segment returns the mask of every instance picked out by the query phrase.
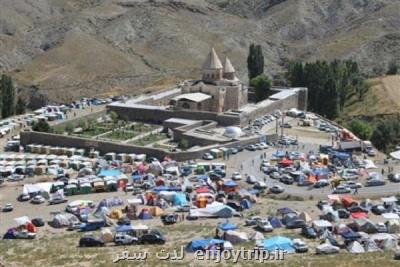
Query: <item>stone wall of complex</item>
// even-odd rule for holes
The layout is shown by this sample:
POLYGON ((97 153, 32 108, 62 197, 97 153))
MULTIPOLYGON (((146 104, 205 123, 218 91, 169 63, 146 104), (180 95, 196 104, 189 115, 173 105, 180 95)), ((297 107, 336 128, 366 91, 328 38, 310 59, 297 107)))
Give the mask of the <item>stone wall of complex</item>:
MULTIPOLYGON (((227 144, 204 147, 198 150, 192 151, 174 152, 170 152, 162 149, 150 148, 112 142, 94 140, 76 137, 38 132, 27 131, 25 132, 21 132, 21 145, 25 146, 29 144, 38 144, 59 147, 67 147, 82 148, 88 151, 92 149, 98 150, 103 154, 111 152, 120 153, 125 153, 144 154, 162 159, 166 156, 170 156, 173 160, 182 161, 198 158, 201 158, 204 153, 207 152, 212 148, 224 147, 245 146, 254 143, 259 142, 259 137, 253 137, 246 139, 229 143, 227 144)), ((277 137, 276 135, 269 135, 266 140, 276 141, 277 137)))

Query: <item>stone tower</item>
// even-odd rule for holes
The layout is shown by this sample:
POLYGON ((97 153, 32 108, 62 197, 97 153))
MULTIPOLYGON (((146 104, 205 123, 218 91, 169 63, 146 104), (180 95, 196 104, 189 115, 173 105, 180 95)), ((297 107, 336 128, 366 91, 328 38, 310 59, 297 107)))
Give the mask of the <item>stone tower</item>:
POLYGON ((235 78, 235 70, 228 57, 225 57, 224 68, 223 77, 228 80, 234 80, 235 78))
POLYGON ((212 82, 222 80, 223 76, 223 67, 219 58, 213 47, 207 57, 207 58, 202 67, 202 69, 203 75, 202 80, 206 82, 212 82))

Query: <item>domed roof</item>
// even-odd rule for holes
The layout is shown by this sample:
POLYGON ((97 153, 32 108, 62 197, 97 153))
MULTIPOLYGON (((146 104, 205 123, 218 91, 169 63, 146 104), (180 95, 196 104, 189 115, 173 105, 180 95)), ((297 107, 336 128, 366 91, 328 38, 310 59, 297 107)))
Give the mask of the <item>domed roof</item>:
POLYGON ((229 126, 231 127, 226 127, 223 135, 226 137, 231 138, 239 138, 241 136, 242 132, 242 131, 239 127, 229 126))

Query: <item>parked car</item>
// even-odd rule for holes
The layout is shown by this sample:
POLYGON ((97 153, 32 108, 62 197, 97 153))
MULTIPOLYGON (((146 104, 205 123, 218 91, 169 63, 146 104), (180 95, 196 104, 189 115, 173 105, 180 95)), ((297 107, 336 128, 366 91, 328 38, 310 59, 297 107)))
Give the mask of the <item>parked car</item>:
POLYGON ((29 201, 33 204, 40 204, 45 202, 45 199, 40 195, 36 195, 38 196, 33 197, 31 201, 29 201))
POLYGON ((34 239, 36 237, 36 233, 33 233, 26 230, 21 230, 23 231, 18 231, 14 233, 14 237, 17 239, 34 239))
POLYGON ((283 183, 289 185, 293 184, 294 180, 291 176, 287 175, 282 175, 284 176, 281 176, 279 180, 283 183))
POLYGON ((363 186, 361 185, 363 184, 352 181, 349 181, 345 183, 344 182, 343 186, 348 187, 351 189, 361 188, 363 186))
POLYGON ((213 160, 214 158, 214 156, 209 153, 204 153, 204 154, 202 158, 206 160, 213 160))
POLYGON ((312 186, 313 184, 313 182, 312 182, 307 179, 304 179, 297 182, 298 187, 299 186, 304 186, 304 187, 308 186, 312 186))
POLYGON ((131 236, 127 234, 117 233, 114 238, 114 243, 115 241, 116 245, 127 245, 134 244, 139 242, 139 239, 136 237, 131 236))
POLYGON ((42 218, 35 218, 31 220, 32 224, 37 227, 41 227, 45 225, 45 223, 42 218))
POLYGON ((367 155, 371 157, 372 157, 376 156, 376 154, 375 150, 371 149, 370 148, 367 152, 367 155))
POLYGON ((131 225, 131 223, 130 219, 126 217, 123 217, 119 219, 118 218, 117 225, 131 225))
POLYGON ((332 193, 335 194, 347 194, 351 192, 351 188, 344 186, 340 185, 338 186, 332 190, 332 193))
POLYGON ((9 212, 13 211, 13 205, 11 203, 7 203, 3 208, 2 211, 5 212, 9 212))
POLYGON ((270 178, 275 179, 277 180, 281 178, 281 174, 280 176, 279 172, 275 171, 269 174, 270 178))
POLYGON ((300 219, 293 219, 289 221, 286 224, 286 228, 291 229, 303 228, 306 224, 304 220, 300 219))
POLYGON ((25 194, 23 193, 19 195, 17 199, 17 200, 22 202, 23 201, 28 201, 30 200, 30 196, 29 194, 25 194))
POLYGON ((66 198, 57 197, 55 198, 51 198, 53 199, 49 200, 49 205, 53 205, 65 203, 68 201, 66 198))
POLYGON ((373 213, 376 215, 380 215, 386 212, 386 208, 382 205, 379 204, 377 205, 372 206, 371 211, 373 213))
POLYGON ((264 232, 272 232, 273 230, 273 228, 270 222, 266 219, 260 219, 262 220, 258 220, 256 224, 258 229, 259 229, 264 232))
POLYGON ((293 248, 295 249, 296 253, 306 253, 308 250, 308 246, 303 240, 299 239, 294 239, 293 242, 293 248))
POLYGON ((317 235, 316 231, 311 227, 306 225, 302 227, 301 233, 304 237, 309 238, 316 238, 317 236, 317 235))
POLYGON ((387 233, 388 231, 387 227, 384 223, 380 222, 381 223, 377 223, 376 226, 378 233, 387 233))
POLYGON ((149 234, 145 234, 141 236, 140 241, 141 244, 165 244, 166 240, 163 235, 151 233, 149 234))
POLYGON ((258 148, 254 145, 249 145, 245 147, 247 148, 246 149, 250 151, 254 151, 258 148))
POLYGON ((284 188, 279 185, 275 185, 271 187, 270 190, 271 193, 278 194, 284 192, 284 188))
POLYGON ((89 235, 91 236, 83 236, 79 241, 79 246, 82 247, 97 247, 104 246, 104 241, 99 238, 93 237, 95 236, 89 235))
POLYGON ((241 174, 238 172, 234 172, 231 177, 232 180, 241 180, 242 178, 241 174))
POLYGON ((75 230, 79 230, 81 227, 81 223, 79 222, 70 222, 70 224, 68 226, 67 230, 71 231, 75 230))
POLYGON ((385 185, 386 182, 384 180, 376 179, 370 179, 372 180, 368 180, 366 183, 366 186, 370 187, 373 186, 380 186, 385 185))
POLYGON ((245 221, 245 226, 248 226, 257 225, 257 222, 263 219, 259 216, 253 216, 248 218, 245 221))
POLYGON ((350 214, 350 212, 345 209, 339 209, 337 210, 339 218, 344 219, 345 219, 349 218, 350 214))
POLYGON ((322 180, 318 180, 314 185, 315 188, 320 188, 325 187, 329 185, 329 181, 325 179, 320 179, 322 180))
POLYGON ((134 188, 133 185, 128 183, 128 184, 125 185, 124 190, 126 192, 132 192, 134 188))
POLYGON ((391 182, 398 183, 400 182, 400 173, 395 173, 397 174, 390 174, 389 173, 388 178, 391 182))

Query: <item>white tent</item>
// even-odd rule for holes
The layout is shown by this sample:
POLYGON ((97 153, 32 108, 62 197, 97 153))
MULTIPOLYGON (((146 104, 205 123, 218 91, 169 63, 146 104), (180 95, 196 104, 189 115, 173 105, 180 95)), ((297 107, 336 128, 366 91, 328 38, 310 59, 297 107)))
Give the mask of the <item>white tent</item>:
POLYGON ((247 233, 243 232, 235 231, 231 230, 227 230, 225 234, 225 240, 229 241, 233 244, 241 243, 244 242, 248 242, 249 240, 247 233))
POLYGON ((400 160, 400 150, 398 151, 397 151, 390 153, 390 155, 393 159, 400 160))
POLYGON ((42 182, 44 183, 29 184, 25 184, 23 188, 23 192, 24 194, 28 194, 45 193, 50 194, 50 191, 53 183, 49 182, 42 182))
POLYGON ((388 233, 400 233, 400 221, 395 219, 392 219, 388 221, 386 225, 388 230, 388 233))
POLYGON ((218 202, 212 202, 214 203, 208 205, 204 208, 192 209, 190 211, 190 216, 201 217, 213 217, 228 218, 240 214, 230 207, 218 202))
POLYGON ((399 219, 400 219, 399 215, 395 213, 383 213, 381 216, 384 218, 388 220, 399 219))
POLYGON ((353 241, 355 242, 351 242, 347 247, 347 250, 351 253, 364 253, 365 251, 364 247, 358 242, 357 241, 353 241))
POLYGON ((25 225, 27 223, 31 222, 29 218, 30 217, 25 216, 21 216, 23 217, 14 218, 14 222, 16 223, 16 226, 25 225))
POLYGON ((386 233, 379 233, 371 235, 370 236, 371 240, 373 240, 378 246, 380 248, 384 250, 388 250, 397 249, 397 239, 394 235, 386 233))
POLYGON ((338 253, 340 249, 341 248, 332 245, 328 243, 324 243, 316 247, 316 253, 319 254, 331 254, 338 253))
POLYGON ((332 223, 328 222, 330 221, 322 220, 315 220, 314 222, 313 220, 312 226, 316 231, 321 232, 325 230, 326 229, 332 229, 332 223))

